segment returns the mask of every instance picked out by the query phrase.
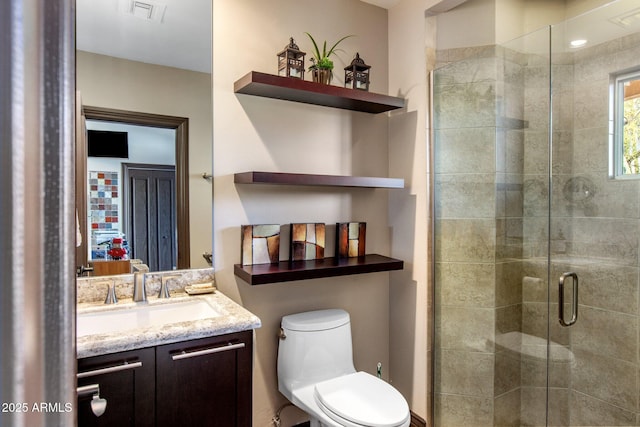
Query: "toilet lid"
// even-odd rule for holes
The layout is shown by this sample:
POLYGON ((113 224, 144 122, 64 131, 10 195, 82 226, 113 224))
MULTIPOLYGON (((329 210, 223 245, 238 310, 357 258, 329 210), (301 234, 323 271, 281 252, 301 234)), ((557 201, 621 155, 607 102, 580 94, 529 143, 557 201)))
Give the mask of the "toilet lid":
POLYGON ((331 413, 356 424, 374 427, 394 427, 402 425, 409 418, 409 410, 407 402, 397 390, 384 381, 364 372, 358 372, 315 384, 315 396, 320 406, 327 415, 335 419, 331 413))

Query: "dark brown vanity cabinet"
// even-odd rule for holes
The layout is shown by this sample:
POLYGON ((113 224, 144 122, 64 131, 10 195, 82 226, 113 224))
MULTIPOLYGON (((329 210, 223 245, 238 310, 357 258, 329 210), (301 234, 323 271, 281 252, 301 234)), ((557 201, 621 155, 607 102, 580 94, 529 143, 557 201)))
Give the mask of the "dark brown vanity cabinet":
POLYGON ((156 360, 157 367, 156 386, 156 411, 158 427, 192 426, 211 427, 251 427, 252 371, 252 336, 251 331, 167 345, 157 347, 156 360))
POLYGON ((155 425, 155 348, 150 348, 82 359, 78 359, 78 376, 77 383, 79 391, 77 404, 78 426, 123 426, 150 427, 155 425), (92 406, 97 409, 105 403, 104 412, 98 417, 92 410, 92 406))
MULTIPOLYGON (((92 413, 90 405, 92 396, 78 398, 78 426, 99 426, 103 425, 177 427, 183 426, 240 427, 252 427, 252 330, 236 333, 164 345, 152 348, 105 356, 100 356, 78 360, 78 373, 101 363, 108 367, 115 360, 122 362, 125 354, 131 360, 142 360, 142 367, 105 374, 100 378, 95 377, 95 382, 100 381, 100 397, 107 398, 107 408, 103 416, 97 417, 92 413)), ((94 377, 78 379, 78 386, 90 383, 94 377)))

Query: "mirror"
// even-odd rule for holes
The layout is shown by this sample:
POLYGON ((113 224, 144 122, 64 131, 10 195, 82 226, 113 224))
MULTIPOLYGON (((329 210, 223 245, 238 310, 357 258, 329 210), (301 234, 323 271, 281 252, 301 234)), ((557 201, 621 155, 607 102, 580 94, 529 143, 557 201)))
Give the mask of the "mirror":
MULTIPOLYGON (((140 259, 154 271, 176 268, 202 268, 210 265, 204 256, 212 251, 211 169, 212 165, 211 35, 211 0, 169 0, 155 1, 111 0, 77 0, 76 78, 79 95, 78 104, 85 107, 77 112, 87 120, 85 128, 78 128, 78 135, 87 135, 86 130, 118 132, 127 132, 129 153, 109 154, 104 157, 87 156, 87 141, 78 143, 76 201, 83 244, 76 253, 77 265, 86 266, 91 257, 101 259, 121 234, 131 257, 140 259), (139 154, 133 140, 136 128, 175 131, 174 160, 158 160, 159 138, 139 154), (175 184, 163 184, 166 180, 155 181, 150 171, 142 180, 139 170, 152 168, 157 169, 175 168, 175 184), (148 213, 155 208, 168 219, 157 221, 163 224, 165 232, 156 232, 158 224, 149 219, 143 228, 140 218, 155 218, 148 213), (168 263, 154 261, 160 252, 174 256, 168 263), (173 191, 141 192, 140 188, 152 189, 163 185, 173 191)), ((116 144, 112 138, 107 144, 112 150, 116 144)), ((169 171, 160 171, 169 177, 169 171)))

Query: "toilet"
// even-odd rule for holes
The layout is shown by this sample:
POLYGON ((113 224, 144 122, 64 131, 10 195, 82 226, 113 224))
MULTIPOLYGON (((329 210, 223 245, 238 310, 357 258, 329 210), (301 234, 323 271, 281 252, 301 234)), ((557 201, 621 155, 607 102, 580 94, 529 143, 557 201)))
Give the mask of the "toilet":
POLYGON ((277 365, 279 391, 292 403, 311 416, 311 427, 408 427, 410 423, 410 412, 407 402, 397 390, 386 382, 368 373, 356 371, 353 364, 350 317, 346 311, 338 309, 330 309, 287 315, 282 318, 277 365))

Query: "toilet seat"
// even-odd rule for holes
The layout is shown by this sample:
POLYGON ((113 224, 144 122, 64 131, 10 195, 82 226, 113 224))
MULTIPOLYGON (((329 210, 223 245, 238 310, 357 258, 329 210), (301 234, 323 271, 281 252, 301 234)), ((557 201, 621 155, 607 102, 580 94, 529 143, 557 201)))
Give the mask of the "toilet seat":
POLYGON ((402 395, 394 388, 384 381, 364 372, 357 372, 318 383, 314 386, 314 397, 317 404, 328 417, 342 425, 357 427, 400 427, 409 425, 410 414, 408 406, 402 395))

